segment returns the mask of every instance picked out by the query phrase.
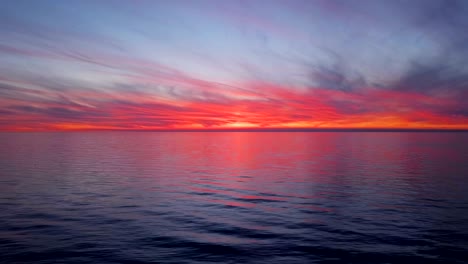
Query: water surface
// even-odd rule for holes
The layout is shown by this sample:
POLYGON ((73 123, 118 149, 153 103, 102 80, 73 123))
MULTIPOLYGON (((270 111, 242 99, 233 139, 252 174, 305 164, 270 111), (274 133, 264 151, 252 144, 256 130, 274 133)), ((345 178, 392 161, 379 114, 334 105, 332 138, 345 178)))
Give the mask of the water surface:
POLYGON ((468 263, 468 133, 292 132, 288 133, 206 132, 155 133, 151 132, 86 132, 82 133, 0 133, 0 262, 13 263, 261 263, 468 263))

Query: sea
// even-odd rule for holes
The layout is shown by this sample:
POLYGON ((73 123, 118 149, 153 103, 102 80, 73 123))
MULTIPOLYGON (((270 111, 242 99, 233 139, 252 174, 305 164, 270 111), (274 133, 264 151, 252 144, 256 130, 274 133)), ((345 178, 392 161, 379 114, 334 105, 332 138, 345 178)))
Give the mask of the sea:
POLYGON ((468 263, 468 133, 464 132, 116 132, 97 132, 0 133, 0 263, 293 263, 468 263))

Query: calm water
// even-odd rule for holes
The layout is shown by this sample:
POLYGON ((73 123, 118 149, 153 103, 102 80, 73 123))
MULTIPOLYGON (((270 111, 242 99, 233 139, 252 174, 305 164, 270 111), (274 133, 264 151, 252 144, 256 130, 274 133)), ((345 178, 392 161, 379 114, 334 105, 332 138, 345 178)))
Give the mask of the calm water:
POLYGON ((468 133, 301 133, 214 133, 91 132, 81 133, 0 133, 0 263, 208 263, 212 262, 239 263, 468 263, 468 133))

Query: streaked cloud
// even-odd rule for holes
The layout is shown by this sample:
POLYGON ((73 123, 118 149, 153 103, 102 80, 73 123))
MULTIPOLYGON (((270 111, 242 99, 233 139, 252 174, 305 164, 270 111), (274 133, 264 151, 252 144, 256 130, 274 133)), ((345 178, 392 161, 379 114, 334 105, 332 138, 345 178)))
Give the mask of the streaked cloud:
POLYGON ((36 2, 22 1, 5 1, 0 12, 0 74, 0 130, 213 128, 234 127, 390 127, 409 128, 468 128, 468 86, 467 47, 468 4, 462 1, 321 1, 235 1, 231 2, 207 1, 135 1, 83 1, 66 5, 57 1, 41 1, 40 8, 36 2))

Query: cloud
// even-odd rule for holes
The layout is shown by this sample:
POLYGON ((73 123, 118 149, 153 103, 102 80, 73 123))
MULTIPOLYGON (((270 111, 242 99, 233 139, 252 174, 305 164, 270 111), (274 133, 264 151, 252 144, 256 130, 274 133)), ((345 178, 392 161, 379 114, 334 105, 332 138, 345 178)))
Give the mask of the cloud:
MULTIPOLYGON (((398 11, 396 16, 403 22, 382 20, 375 22, 386 31, 378 39, 394 38, 379 49, 373 49, 375 33, 372 28, 359 28, 361 21, 370 21, 381 15, 374 4, 367 7, 366 1, 357 3, 355 7, 338 1, 321 1, 307 4, 307 10, 313 9, 317 18, 308 15, 298 2, 272 2, 271 10, 256 16, 260 3, 244 6, 224 4, 205 13, 207 21, 230 21, 237 29, 253 27, 256 34, 238 34, 225 47, 234 47, 235 42, 251 45, 253 52, 240 55, 234 52, 225 57, 215 52, 207 54, 195 48, 181 51, 184 46, 190 47, 193 43, 189 42, 178 45, 176 36, 165 44, 180 53, 159 54, 167 60, 132 51, 130 43, 139 41, 125 29, 115 28, 121 38, 93 30, 83 32, 59 25, 55 27, 25 22, 11 17, 2 17, 0 31, 10 36, 0 42, 0 54, 6 58, 0 64, 0 129, 118 129, 207 128, 246 126, 273 127, 468 127, 468 68, 466 64, 468 56, 465 9, 467 5, 459 1, 434 1, 411 3, 392 2, 388 7, 398 11), (236 69, 235 73, 248 73, 223 82, 203 77, 194 70, 174 62, 181 58, 191 58, 201 65, 210 64, 213 68, 236 69), (309 23, 323 19, 323 42, 305 43, 311 33, 304 30, 309 23), (273 14, 284 7, 297 11, 297 21, 288 23, 273 14), (398 57, 397 71, 382 79, 375 74, 386 71, 388 57, 398 57), (409 46, 397 46, 401 50, 387 48, 400 40, 409 46), (432 53, 422 54, 414 51, 421 47, 432 53), (342 29, 344 22, 349 22, 352 30, 342 29), (351 36, 354 43, 340 43, 351 36), (355 33, 369 30, 369 35, 355 33), (420 42, 411 36, 415 34, 420 37, 420 42), (334 45, 323 46, 328 41, 334 45), (334 14, 333 19, 328 18, 330 13, 334 14), (346 20, 335 22, 344 16, 346 20), (280 46, 292 42, 291 46, 280 46)), ((209 52, 211 32, 197 31, 209 52)), ((153 33, 138 29, 139 24, 135 23, 127 28, 137 28, 130 33, 143 32, 146 40, 153 33)), ((182 31, 186 39, 193 37, 185 26, 182 31)), ((200 72, 212 73, 201 66, 200 72)), ((199 11, 204 12, 203 4, 199 11)))

